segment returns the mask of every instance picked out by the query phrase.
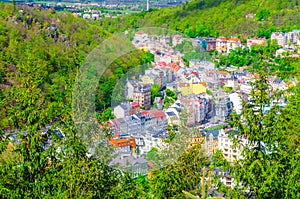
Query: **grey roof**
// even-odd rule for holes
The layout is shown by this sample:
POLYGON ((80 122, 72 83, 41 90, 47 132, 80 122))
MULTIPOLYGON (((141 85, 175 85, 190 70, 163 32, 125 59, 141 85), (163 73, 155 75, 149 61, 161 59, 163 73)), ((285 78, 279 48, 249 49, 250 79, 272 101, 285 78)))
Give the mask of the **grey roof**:
POLYGON ((152 136, 155 138, 161 138, 166 139, 168 135, 168 131, 166 130, 161 130, 157 132, 152 136))
POLYGON ((149 162, 142 156, 137 158, 132 156, 129 156, 122 158, 119 156, 118 157, 112 160, 109 164, 111 166, 118 165, 118 164, 124 168, 127 167, 134 165, 141 164, 146 164, 149 162))

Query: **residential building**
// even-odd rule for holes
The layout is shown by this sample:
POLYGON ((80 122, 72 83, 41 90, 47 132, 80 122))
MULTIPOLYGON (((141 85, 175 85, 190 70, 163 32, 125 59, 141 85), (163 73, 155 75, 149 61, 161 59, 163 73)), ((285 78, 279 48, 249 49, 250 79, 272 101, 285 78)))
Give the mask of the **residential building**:
POLYGON ((133 93, 133 101, 138 103, 141 108, 146 109, 146 110, 151 108, 151 94, 150 85, 146 84, 141 84, 143 85, 139 85, 139 86, 133 93))
POLYGON ((252 90, 252 86, 249 84, 251 83, 245 82, 240 85, 240 90, 245 93, 248 94, 250 94, 252 90))
POLYGON ((196 124, 197 123, 202 123, 202 121, 206 118, 208 109, 206 106, 208 106, 208 104, 203 102, 200 98, 199 100, 199 96, 195 95, 189 95, 185 97, 180 97, 178 101, 182 104, 180 105, 185 108, 187 112, 188 116, 187 122, 189 126, 192 126, 196 124))
POLYGON ((207 43, 207 47, 206 50, 209 51, 217 50, 216 49, 216 39, 211 37, 209 37, 205 38, 205 39, 207 43))
POLYGON ((216 168, 214 170, 213 168, 214 174, 214 175, 219 176, 220 176, 219 178, 221 182, 225 185, 229 187, 234 188, 235 185, 233 176, 231 175, 230 174, 230 170, 224 171, 222 169, 216 168))
POLYGON ((190 146, 192 147, 196 145, 203 144, 204 144, 205 136, 203 133, 199 132, 200 133, 197 133, 192 137, 190 146))
POLYGON ((175 90, 177 90, 178 83, 176 82, 171 82, 173 83, 169 83, 166 85, 166 89, 175 90))
POLYGON ((128 99, 133 99, 133 94, 137 87, 138 88, 140 84, 137 80, 127 80, 125 87, 125 97, 128 99))
POLYGON ((215 112, 216 116, 216 119, 222 121, 224 121, 229 118, 231 112, 232 104, 232 103, 228 97, 225 98, 216 103, 215 108, 216 114, 215 112))
POLYGON ((208 43, 207 42, 204 38, 198 37, 194 39, 192 43, 193 46, 196 47, 200 47, 201 49, 205 49, 206 51, 208 43))
POLYGON ((221 79, 226 79, 231 77, 230 73, 229 73, 225 71, 218 71, 218 78, 221 79))
POLYGON ((124 157, 119 156, 113 159, 109 164, 109 166, 119 167, 120 168, 124 169, 128 172, 133 174, 132 178, 133 177, 137 177, 139 175, 146 175, 148 172, 148 161, 142 156, 136 157, 132 155, 124 157))
POLYGON ((233 107, 233 109, 238 113, 236 114, 240 114, 242 110, 242 99, 239 93, 235 92, 230 94, 229 93, 229 98, 232 103, 233 107))
POLYGON ((155 129, 161 130, 167 127, 168 123, 166 116, 166 115, 163 111, 159 110, 147 110, 145 111, 141 111, 141 115, 145 116, 149 118, 148 121, 152 121, 151 122, 148 127, 147 124, 147 119, 145 122, 145 128, 152 127, 157 128, 155 129))
POLYGON ((288 87, 286 83, 285 82, 285 81, 279 79, 275 79, 275 80, 271 82, 272 89, 275 90, 286 90, 288 87))
POLYGON ((181 35, 174 35, 172 39, 172 45, 175 46, 182 43, 183 41, 183 39, 181 35))
POLYGON ((172 60, 171 56, 158 51, 154 54, 154 62, 166 62, 164 63, 169 64, 173 61, 172 60))
POLYGON ((252 45, 266 45, 266 39, 265 38, 261 38, 255 39, 257 38, 250 38, 252 39, 248 39, 247 42, 247 47, 251 48, 252 45))
POLYGON ((158 76, 152 73, 148 73, 140 77, 140 81, 141 80, 143 84, 149 84, 151 85, 156 84, 160 86, 161 86, 161 82, 159 81, 158 76))
POLYGON ((178 86, 178 91, 180 91, 182 95, 183 96, 187 96, 191 94, 195 94, 198 95, 196 94, 206 93, 206 83, 204 82, 195 83, 191 82, 192 83, 179 83, 178 86))
POLYGON ((242 157, 242 153, 243 149, 242 146, 244 146, 249 142, 243 136, 239 136, 238 139, 243 143, 235 147, 234 146, 232 141, 228 134, 229 131, 225 129, 226 130, 222 129, 223 130, 220 130, 218 138, 218 147, 222 152, 226 160, 230 162, 234 162, 235 160, 243 158, 242 157))
POLYGON ((165 146, 163 140, 167 139, 168 132, 165 130, 164 129, 156 131, 151 127, 147 129, 142 134, 145 143, 144 146, 139 149, 141 156, 142 154, 146 154, 153 148, 159 148, 165 146))
POLYGON ((227 52, 227 39, 224 37, 220 37, 216 39, 216 50, 220 52, 227 52))
POLYGON ((162 97, 155 97, 154 102, 152 102, 156 104, 156 108, 159 110, 162 110, 164 105, 164 99, 163 101, 162 97))
POLYGON ((123 118, 130 115, 135 114, 138 112, 139 112, 139 104, 136 102, 124 102, 119 105, 113 108, 113 112, 116 118, 123 118))
POLYGON ((209 156, 213 155, 219 148, 218 147, 218 142, 219 130, 207 130, 209 131, 205 131, 205 137, 203 145, 204 148, 207 152, 209 156))
POLYGON ((278 44, 279 45, 283 47, 286 45, 286 37, 284 33, 280 32, 273 32, 271 35, 271 40, 277 40, 278 44))
POLYGON ((167 109, 165 111, 166 116, 168 121, 168 125, 173 126, 173 125, 177 126, 181 123, 180 122, 179 110, 174 107, 170 106, 172 107, 170 107, 167 109))
POLYGON ((121 155, 123 156, 127 156, 135 153, 136 147, 135 139, 131 137, 129 138, 110 138, 110 140, 109 144, 116 147, 116 152, 121 155))
POLYGON ((276 53, 275 56, 278 57, 276 56, 285 57, 290 57, 288 56, 293 57, 299 57, 299 54, 295 52, 298 51, 294 48, 282 48, 277 50, 276 49, 276 53))
POLYGON ((237 38, 230 38, 227 42, 227 53, 229 53, 231 49, 232 50, 233 50, 237 48, 238 47, 242 47, 241 41, 237 38))
POLYGON ((134 36, 134 41, 139 42, 137 43, 142 43, 148 40, 148 35, 146 33, 142 32, 136 32, 134 36))

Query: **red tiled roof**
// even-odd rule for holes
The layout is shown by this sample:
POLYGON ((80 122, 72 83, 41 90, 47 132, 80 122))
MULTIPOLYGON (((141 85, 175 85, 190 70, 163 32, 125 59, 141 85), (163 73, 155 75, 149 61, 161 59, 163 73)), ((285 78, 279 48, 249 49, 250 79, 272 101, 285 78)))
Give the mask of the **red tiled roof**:
POLYGON ((195 74, 193 75, 198 76, 198 73, 196 72, 192 72, 192 74, 195 74))
POLYGON ((222 37, 217 38, 217 42, 218 41, 226 42, 228 40, 226 38, 221 36, 222 37))
POLYGON ((139 108, 139 104, 136 102, 132 102, 132 106, 135 108, 139 108))
POLYGON ((166 66, 167 65, 166 62, 160 61, 162 62, 158 62, 158 65, 162 66, 166 66))
POLYGON ((145 110, 147 111, 142 111, 141 114, 144 115, 150 114, 154 115, 154 117, 158 118, 162 118, 166 117, 165 113, 163 111, 157 110, 145 110))

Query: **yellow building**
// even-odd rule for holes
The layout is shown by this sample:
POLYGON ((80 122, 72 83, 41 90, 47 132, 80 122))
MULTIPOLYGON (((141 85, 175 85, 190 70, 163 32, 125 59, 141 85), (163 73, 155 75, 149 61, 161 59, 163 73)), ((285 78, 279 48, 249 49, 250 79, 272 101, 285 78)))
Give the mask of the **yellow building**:
POLYGON ((197 94, 204 93, 206 92, 206 88, 203 84, 199 83, 195 84, 193 83, 191 84, 190 85, 191 91, 193 94, 197 94))
POLYGON ((175 125, 179 125, 180 123, 179 114, 176 109, 171 107, 172 108, 168 108, 165 112, 167 117, 168 123, 168 125, 172 126, 175 125))
POLYGON ((141 80, 143 84, 151 84, 152 85, 156 83, 155 79, 156 77, 152 75, 145 75, 141 77, 141 80))
POLYGON ((192 94, 195 94, 206 93, 206 88, 203 83, 181 83, 179 84, 180 90, 182 95, 185 96, 192 94))

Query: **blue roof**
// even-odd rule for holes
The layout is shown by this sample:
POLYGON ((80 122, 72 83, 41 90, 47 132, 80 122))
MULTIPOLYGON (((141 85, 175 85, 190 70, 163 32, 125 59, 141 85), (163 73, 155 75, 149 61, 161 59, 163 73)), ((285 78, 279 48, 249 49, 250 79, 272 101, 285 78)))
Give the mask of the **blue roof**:
POLYGON ((177 115, 173 112, 167 112, 165 113, 169 116, 175 116, 177 115))

